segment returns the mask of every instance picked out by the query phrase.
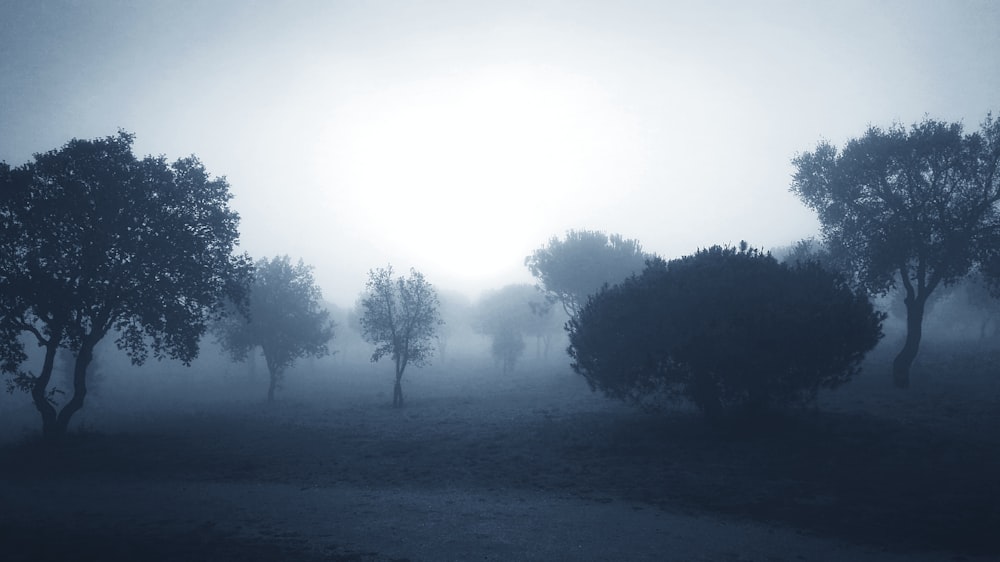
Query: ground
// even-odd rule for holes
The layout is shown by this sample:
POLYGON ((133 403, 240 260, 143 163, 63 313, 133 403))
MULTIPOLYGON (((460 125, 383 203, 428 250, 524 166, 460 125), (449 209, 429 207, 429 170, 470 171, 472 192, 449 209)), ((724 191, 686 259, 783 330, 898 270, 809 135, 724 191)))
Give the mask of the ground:
POLYGON ((0 401, 4 443, 0 449, 0 539, 3 560, 694 560, 717 561, 877 560, 988 560, 1000 555, 1000 390, 990 358, 972 359, 929 350, 906 393, 890 388, 887 356, 875 357, 859 380, 836 392, 824 394, 813 407, 742 430, 710 428, 690 409, 664 414, 643 413, 595 394, 564 365, 526 362, 509 376, 487 361, 461 359, 405 374, 406 406, 390 409, 391 367, 335 361, 305 365, 290 373, 275 405, 264 404, 265 381, 231 374, 217 376, 227 393, 209 395, 191 373, 168 388, 138 381, 96 391, 69 440, 55 449, 37 443, 37 422, 21 394, 0 401), (197 399, 183 399, 185 386, 199 391, 197 399))

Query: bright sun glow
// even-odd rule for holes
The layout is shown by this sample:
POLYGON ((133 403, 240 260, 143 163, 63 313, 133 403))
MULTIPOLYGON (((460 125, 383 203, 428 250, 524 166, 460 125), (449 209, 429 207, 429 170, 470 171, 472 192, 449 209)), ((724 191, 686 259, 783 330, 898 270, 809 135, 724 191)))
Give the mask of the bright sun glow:
POLYGON ((602 100, 597 89, 583 80, 529 68, 492 67, 473 74, 430 79, 355 101, 329 126, 330 151, 338 156, 332 196, 358 213, 350 219, 358 231, 370 234, 382 248, 403 248, 416 262, 470 280, 485 279, 522 262, 524 256, 551 236, 553 225, 570 224, 567 218, 594 204, 598 191, 608 190, 608 182, 630 153, 627 121, 602 100))

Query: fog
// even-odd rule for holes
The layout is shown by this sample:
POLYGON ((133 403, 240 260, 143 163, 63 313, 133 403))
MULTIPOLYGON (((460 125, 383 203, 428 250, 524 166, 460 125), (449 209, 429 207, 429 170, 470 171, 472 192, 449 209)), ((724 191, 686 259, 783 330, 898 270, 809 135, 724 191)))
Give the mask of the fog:
POLYGON ((368 269, 392 262, 401 272, 416 266, 435 286, 472 296, 510 282, 531 282, 522 260, 534 249, 571 228, 618 232, 669 258, 711 245, 747 240, 769 249, 817 233, 815 217, 788 192, 791 158, 825 138, 837 144, 862 133, 868 124, 913 123, 926 115, 975 127, 995 105, 1000 85, 1000 7, 990 1, 900 2, 619 2, 379 2, 3 2, 0 23, 0 159, 16 166, 71 139, 109 135, 120 127, 135 133, 138 154, 198 155, 212 174, 228 176, 241 218, 242 248, 255 257, 287 254, 313 265, 326 298, 345 308, 355 301, 368 269))
MULTIPOLYGON (((136 560, 725 560, 798 559, 885 560, 996 559, 999 497, 1000 308, 975 282, 939 287, 930 299, 911 389, 891 389, 890 367, 907 334, 901 292, 877 298, 885 334, 849 385, 819 392, 804 407, 765 413, 740 427, 717 425, 688 399, 651 412, 597 393, 571 366, 563 305, 541 320, 522 307, 534 288, 524 258, 569 230, 617 233, 668 259, 743 240, 781 256, 798 240, 819 236, 817 217, 789 192, 793 157, 825 139, 839 146, 874 125, 911 124, 927 116, 974 130, 989 112, 1000 110, 1000 3, 991 1, 683 2, 235 1, 0 0, 0 161, 16 167, 71 140, 133 132, 138 155, 197 156, 211 174, 227 177, 240 219, 240 250, 256 259, 285 254, 310 266, 336 329, 326 357, 300 359, 284 373, 274 403, 266 401, 270 374, 260 351, 234 362, 209 332, 190 366, 170 359, 137 365, 106 335, 87 371, 86 405, 72 416, 68 438, 43 445, 40 415, 26 392, 0 393, 0 558, 136 560), (361 333, 357 309, 369 270, 389 264, 401 274, 415 267, 436 288, 442 319, 430 365, 407 367, 402 383, 406 407, 392 408, 394 367, 389 356, 376 363, 361 333)), ((72 361, 63 349, 55 362, 51 400, 62 407, 70 399, 72 361)), ((40 370, 43 351, 28 339, 26 370, 40 370)))

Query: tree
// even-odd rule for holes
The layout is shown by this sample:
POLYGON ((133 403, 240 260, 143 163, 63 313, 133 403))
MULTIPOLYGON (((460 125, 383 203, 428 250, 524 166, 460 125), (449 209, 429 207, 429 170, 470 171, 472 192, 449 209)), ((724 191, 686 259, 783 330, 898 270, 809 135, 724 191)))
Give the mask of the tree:
POLYGON ((365 292, 361 301, 363 312, 361 323, 364 338, 376 347, 371 357, 373 363, 388 355, 392 358, 395 368, 393 407, 401 407, 403 403, 401 381, 407 365, 423 366, 428 364, 434 351, 435 332, 443 322, 440 317, 438 297, 433 287, 427 282, 422 274, 411 268, 409 277, 403 276, 394 279, 392 265, 386 267, 370 270, 365 292))
POLYGON ((554 236, 546 246, 541 247, 525 259, 525 265, 538 280, 552 302, 560 302, 568 316, 575 316, 588 297, 606 284, 615 284, 642 270, 645 262, 650 256, 644 253, 638 241, 624 238, 618 234, 607 235, 603 232, 584 230, 580 231, 570 230, 563 241, 554 236))
POLYGON ((534 296, 527 301, 532 314, 524 319, 523 331, 526 336, 535 338, 536 358, 541 359, 548 359, 549 351, 554 337, 565 337, 565 324, 567 317, 561 312, 555 309, 554 304, 538 292, 538 287, 534 287, 534 296))
POLYGON ((471 324, 472 304, 468 297, 461 293, 453 291, 442 291, 437 293, 439 298, 439 312, 444 322, 436 331, 436 351, 441 362, 444 363, 449 360, 448 351, 451 347, 452 340, 464 332, 468 332, 471 324))
POLYGON ((908 387, 910 370, 919 349, 927 300, 938 287, 956 282, 1000 248, 1000 121, 987 116, 980 131, 965 136, 962 125, 926 119, 908 130, 898 124, 886 130, 871 126, 863 137, 850 140, 842 151, 823 141, 814 151, 799 155, 793 160, 796 170, 791 190, 818 214, 826 244, 836 255, 841 255, 862 286, 875 294, 884 294, 902 284, 906 311, 906 342, 892 363, 894 385, 903 388, 908 387))
POLYGON ((275 390, 287 370, 300 358, 326 356, 329 352, 327 344, 333 337, 335 326, 327 310, 323 307, 321 290, 314 282, 311 268, 300 261, 294 266, 286 255, 259 260, 256 264, 249 292, 249 304, 241 312, 237 307, 216 326, 216 332, 220 345, 237 361, 245 361, 250 352, 259 346, 263 353, 269 374, 268 402, 273 402, 275 390))
POLYGON ((168 164, 163 156, 138 159, 132 152, 133 134, 123 132, 94 140, 72 140, 61 148, 34 156, 34 160, 16 168, 0 166, 0 351, 10 387, 28 391, 42 418, 43 436, 50 441, 64 435, 73 414, 83 407, 87 389, 87 374, 97 343, 112 332, 118 348, 126 351, 134 364, 142 364, 148 356, 177 358, 188 365, 198 354, 198 344, 211 317, 220 313, 223 296, 242 301, 249 264, 245 258, 232 255, 238 239, 238 215, 228 207, 229 186, 224 178, 210 178, 202 164, 193 156, 168 164), (58 410, 49 387, 57 351, 63 347, 75 355, 70 399, 58 410), (23 336, 35 341, 45 352, 39 373, 20 368, 25 358, 23 336))
POLYGON ((500 363, 504 374, 511 372, 525 349, 524 334, 525 323, 531 320, 532 312, 529 299, 537 293, 531 285, 516 285, 512 284, 495 291, 489 292, 480 297, 476 307, 475 330, 491 339, 491 353, 496 361, 500 363))
POLYGON ((536 287, 526 284, 511 284, 483 295, 477 303, 475 330, 491 338, 491 350, 495 359, 502 364, 504 373, 511 371, 525 350, 525 336, 536 337, 536 348, 540 357, 543 342, 547 351, 552 334, 562 326, 556 319, 552 304, 546 300, 536 287))
POLYGON ((791 267, 743 244, 737 249, 716 246, 673 261, 651 260, 642 274, 599 291, 568 324, 572 368, 586 379, 592 388, 612 397, 644 405, 661 406, 664 400, 683 398, 691 401, 712 419, 728 412, 753 414, 813 399, 819 388, 836 388, 857 374, 861 360, 880 338, 883 315, 875 310, 866 295, 853 292, 840 275, 821 268, 815 261, 791 267))

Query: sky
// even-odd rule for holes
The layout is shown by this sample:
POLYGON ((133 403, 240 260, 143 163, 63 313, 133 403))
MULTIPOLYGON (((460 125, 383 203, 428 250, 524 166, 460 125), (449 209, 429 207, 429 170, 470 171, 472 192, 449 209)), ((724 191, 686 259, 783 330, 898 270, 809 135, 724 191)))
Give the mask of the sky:
POLYGON ((363 289, 368 270, 391 263, 398 272, 414 267, 439 289, 473 296, 508 283, 532 281, 524 257, 570 229, 600 230, 639 240, 646 250, 670 259, 716 244, 750 243, 770 250, 819 233, 815 216, 789 192, 793 158, 824 140, 840 145, 874 125, 911 124, 927 116, 976 129, 988 112, 1000 109, 1000 3, 992 0, 591 2, 503 1, 0 0, 0 160, 16 166, 73 138, 97 138, 125 129, 136 134, 135 152, 177 158, 195 154, 213 175, 228 177, 241 220, 241 248, 256 258, 287 254, 312 266, 327 300, 350 307, 363 289))

